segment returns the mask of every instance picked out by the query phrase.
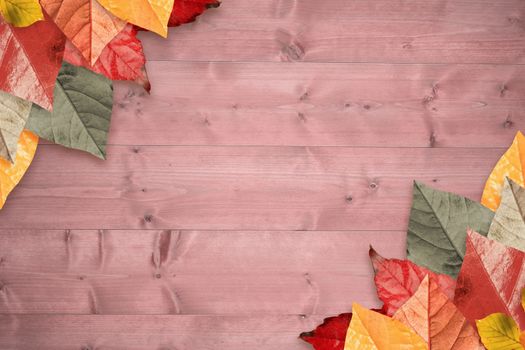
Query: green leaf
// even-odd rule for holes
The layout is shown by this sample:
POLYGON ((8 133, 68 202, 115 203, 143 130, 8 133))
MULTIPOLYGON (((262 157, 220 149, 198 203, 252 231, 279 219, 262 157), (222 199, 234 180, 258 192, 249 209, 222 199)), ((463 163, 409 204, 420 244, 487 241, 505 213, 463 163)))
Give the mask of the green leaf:
POLYGON ((497 210, 489 230, 488 237, 504 244, 520 250, 525 251, 525 218, 524 214, 525 206, 525 189, 509 178, 505 178, 502 193, 500 205, 497 210))
POLYGON ((58 75, 54 92, 54 103, 52 113, 36 105, 33 106, 26 128, 34 132, 41 137, 50 141, 72 148, 88 152, 100 158, 105 159, 107 138, 109 129, 112 110, 113 96, 113 89, 111 80, 84 68, 75 66, 64 62, 58 75))
POLYGON ((12 163, 15 161, 18 144, 18 141, 30 114, 31 108, 31 102, 27 101, 4 92, 0 91, 0 157, 4 158, 12 163))
POLYGON ((407 247, 408 259, 419 265, 424 266, 438 273, 444 273, 454 277, 459 273, 465 252, 466 231, 468 227, 486 236, 494 213, 480 204, 464 197, 452 193, 439 191, 418 182, 414 182, 412 207, 410 215, 407 239, 407 247))

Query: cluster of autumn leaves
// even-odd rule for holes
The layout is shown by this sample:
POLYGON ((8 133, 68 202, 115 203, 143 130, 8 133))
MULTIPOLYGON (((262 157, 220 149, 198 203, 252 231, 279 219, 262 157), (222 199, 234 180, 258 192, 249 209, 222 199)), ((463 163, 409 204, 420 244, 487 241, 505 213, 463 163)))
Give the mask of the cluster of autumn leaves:
POLYGON ((88 152, 102 159, 106 157, 106 146, 113 105, 113 80, 125 80, 140 83, 148 93, 151 89, 145 67, 145 59, 142 45, 136 34, 141 30, 149 30, 166 38, 169 28, 190 22, 207 8, 220 6, 219 0, 0 0, 0 209, 3 205, 8 195, 21 179, 32 161, 40 137, 64 146, 88 152))
POLYGON ((384 303, 381 310, 370 310, 353 303, 352 312, 327 319, 314 331, 303 333, 300 337, 313 345, 316 350, 393 349, 413 350, 420 349, 446 350, 480 349, 497 350, 525 349, 525 305, 525 151, 525 137, 519 132, 510 147, 498 162, 487 181, 480 204, 455 194, 436 190, 418 182, 414 182, 413 199, 407 234, 407 260, 385 259, 370 247, 370 257, 375 273, 374 279, 379 299, 384 303))

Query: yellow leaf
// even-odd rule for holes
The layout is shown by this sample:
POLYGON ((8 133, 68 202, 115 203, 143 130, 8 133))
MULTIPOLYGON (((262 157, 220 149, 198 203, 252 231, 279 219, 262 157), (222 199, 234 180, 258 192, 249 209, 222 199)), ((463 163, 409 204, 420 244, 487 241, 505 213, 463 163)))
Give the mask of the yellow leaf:
POLYGON ((0 159, 0 209, 3 207, 9 194, 19 182, 25 173, 32 161, 38 145, 38 137, 29 131, 28 130, 24 130, 21 135, 18 142, 16 158, 14 164, 4 159, 0 159))
POLYGON ((422 338, 402 323, 389 317, 373 311, 364 308, 358 304, 354 304, 352 320, 348 329, 345 342, 344 350, 420 350, 427 349, 427 344, 422 338))
POLYGON ((41 7, 38 0, 0 0, 0 11, 4 17, 5 21, 17 27, 25 27, 30 25, 35 22, 43 19, 43 15, 41 7))
POLYGON ((520 331, 515 321, 510 317, 501 313, 494 313, 481 320, 477 320, 476 322, 479 334, 484 345, 489 350, 523 350, 523 347, 520 342, 520 331))
POLYGON ((103 7, 114 15, 126 21, 156 33, 164 37, 167 37, 167 27, 169 18, 173 8, 174 0, 97 0, 103 7))
POLYGON ((525 311, 525 288, 523 288, 521 292, 521 301, 522 307, 525 311))
POLYGON ((525 138, 521 132, 518 132, 515 137, 511 146, 504 154, 497 163, 489 177, 486 183, 482 197, 481 203, 492 210, 496 210, 499 206, 501 199, 501 194, 505 178, 506 176, 521 186, 525 186, 525 173, 525 138))

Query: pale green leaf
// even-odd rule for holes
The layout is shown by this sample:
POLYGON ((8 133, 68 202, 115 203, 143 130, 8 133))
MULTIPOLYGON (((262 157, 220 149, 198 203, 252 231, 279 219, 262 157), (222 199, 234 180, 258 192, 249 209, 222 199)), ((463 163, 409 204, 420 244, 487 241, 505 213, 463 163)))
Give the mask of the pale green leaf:
POLYGON ((16 158, 17 147, 20 136, 25 126, 31 110, 31 102, 19 98, 4 92, 0 91, 0 156, 12 163, 13 163, 16 158))

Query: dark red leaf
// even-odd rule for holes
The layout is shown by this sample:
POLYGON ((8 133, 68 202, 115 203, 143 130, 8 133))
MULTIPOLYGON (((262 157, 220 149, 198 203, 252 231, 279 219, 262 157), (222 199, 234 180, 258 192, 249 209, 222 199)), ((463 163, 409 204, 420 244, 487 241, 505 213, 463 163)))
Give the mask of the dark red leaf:
POLYGON ((173 27, 177 26, 194 21, 196 17, 203 13, 206 9, 211 8, 215 8, 220 6, 220 0, 175 0, 173 10, 169 19, 168 26, 173 27))
POLYGON ((352 317, 352 313, 345 313, 338 316, 325 319, 323 323, 314 330, 310 332, 305 332, 300 335, 301 339, 309 343, 317 350, 344 350, 344 345, 347 331, 352 317))
POLYGON ((145 59, 143 49, 141 42, 137 37, 137 29, 132 25, 128 24, 104 49, 95 64, 92 67, 74 45, 68 41, 66 47, 64 59, 72 64, 85 67, 105 76, 113 80, 126 80, 133 81, 143 86, 145 90, 149 92, 151 87, 145 68, 145 59))
POLYGON ((379 299, 384 302, 383 310, 386 315, 391 316, 415 293, 422 281, 427 275, 437 283, 444 294, 452 300, 453 299, 456 282, 453 278, 447 275, 435 273, 408 260, 390 259, 386 259, 381 256, 370 246, 369 255, 373 265, 375 273, 375 282, 379 299))
POLYGON ((30 26, 22 28, 17 28, 8 24, 0 17, 0 45, 1 49, 0 62, 0 90, 37 104, 46 109, 51 109, 53 104, 53 94, 57 75, 62 63, 65 42, 66 38, 60 30, 46 14, 45 20, 37 22, 30 26))
POLYGON ((454 302, 458 308, 470 321, 479 320, 493 313, 504 313, 514 318, 519 324, 521 329, 525 329, 525 314, 521 305, 521 291, 525 284, 525 253, 513 248, 507 247, 496 241, 487 238, 470 230, 467 235, 465 255, 458 279, 454 302))

